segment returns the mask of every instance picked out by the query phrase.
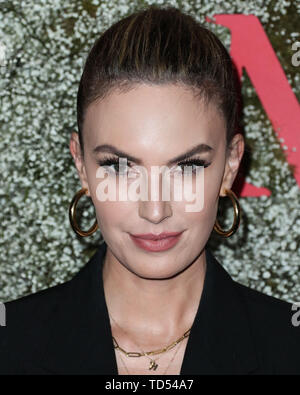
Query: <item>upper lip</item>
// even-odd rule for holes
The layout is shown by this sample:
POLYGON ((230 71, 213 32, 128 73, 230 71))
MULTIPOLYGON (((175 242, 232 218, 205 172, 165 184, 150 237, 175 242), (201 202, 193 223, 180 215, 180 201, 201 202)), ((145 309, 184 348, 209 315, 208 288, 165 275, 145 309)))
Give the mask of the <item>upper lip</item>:
POLYGON ((150 240, 158 240, 163 239, 169 237, 176 236, 182 233, 183 231, 179 232, 165 232, 158 234, 149 233, 145 234, 132 234, 132 236, 139 238, 150 240))

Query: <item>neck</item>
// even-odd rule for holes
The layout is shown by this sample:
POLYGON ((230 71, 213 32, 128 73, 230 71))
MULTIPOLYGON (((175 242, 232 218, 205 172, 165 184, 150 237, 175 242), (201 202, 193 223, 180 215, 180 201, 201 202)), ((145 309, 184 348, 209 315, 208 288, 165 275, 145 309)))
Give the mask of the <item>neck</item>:
MULTIPOLYGON (((106 302, 109 314, 117 323, 123 332, 143 339, 147 338, 158 339, 162 337, 175 338, 180 336, 192 326, 201 298, 206 270, 205 250, 203 250, 196 260, 183 271, 176 276, 165 280, 155 280, 142 278, 132 272, 119 262, 107 247, 103 270, 103 282, 106 302)), ((115 325, 113 319, 110 324, 115 325)))

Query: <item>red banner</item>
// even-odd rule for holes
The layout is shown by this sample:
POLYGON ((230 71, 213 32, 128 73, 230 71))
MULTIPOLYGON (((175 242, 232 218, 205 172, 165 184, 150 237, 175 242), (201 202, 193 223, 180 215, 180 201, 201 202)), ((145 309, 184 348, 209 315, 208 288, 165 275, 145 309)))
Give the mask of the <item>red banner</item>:
MULTIPOLYGON (((215 20, 206 17, 208 22, 219 24, 230 29, 231 33, 231 44, 230 55, 237 69, 241 79, 243 68, 245 68, 250 79, 279 139, 280 145, 288 147, 285 151, 287 162, 294 167, 294 177, 300 187, 300 170, 299 172, 300 158, 299 152, 300 144, 300 106, 296 97, 289 83, 272 46, 258 18, 254 15, 232 14, 221 14, 213 16, 215 20)), ((240 196, 254 196, 269 195, 272 193, 268 189, 261 187, 257 187, 245 182, 241 191, 240 196)))

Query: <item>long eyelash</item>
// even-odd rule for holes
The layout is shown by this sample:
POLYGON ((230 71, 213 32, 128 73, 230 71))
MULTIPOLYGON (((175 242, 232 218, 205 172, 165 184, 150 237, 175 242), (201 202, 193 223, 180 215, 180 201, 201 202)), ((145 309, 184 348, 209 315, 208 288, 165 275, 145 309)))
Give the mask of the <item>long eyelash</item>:
MULTIPOLYGON (((108 157, 102 160, 98 160, 97 163, 100 166, 104 166, 119 165, 119 158, 113 157, 108 157)), ((131 164, 131 162, 127 161, 128 166, 132 165, 131 164)), ((117 170, 116 172, 118 172, 117 170)))
POLYGON ((183 162, 178 163, 178 166, 203 166, 204 168, 208 167, 211 163, 212 162, 206 162, 205 160, 197 159, 190 159, 183 162))

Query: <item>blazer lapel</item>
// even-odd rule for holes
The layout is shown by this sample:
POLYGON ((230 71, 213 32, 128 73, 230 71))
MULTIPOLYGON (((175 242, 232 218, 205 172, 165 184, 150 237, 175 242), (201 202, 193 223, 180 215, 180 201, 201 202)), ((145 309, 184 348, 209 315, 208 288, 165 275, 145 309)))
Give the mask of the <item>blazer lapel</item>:
POLYGON ((210 251, 206 248, 206 260, 207 264, 203 290, 198 309, 188 341, 185 355, 181 370, 181 374, 244 374, 252 372, 258 367, 257 359, 247 315, 247 307, 238 291, 235 282, 220 264, 210 251))
POLYGON ((102 265, 107 245, 103 243, 85 266, 77 274, 69 283, 70 290, 63 301, 57 306, 58 310, 55 315, 58 324, 54 326, 47 347, 39 366, 55 374, 118 374, 112 337, 108 313, 106 306, 102 278, 102 265))

